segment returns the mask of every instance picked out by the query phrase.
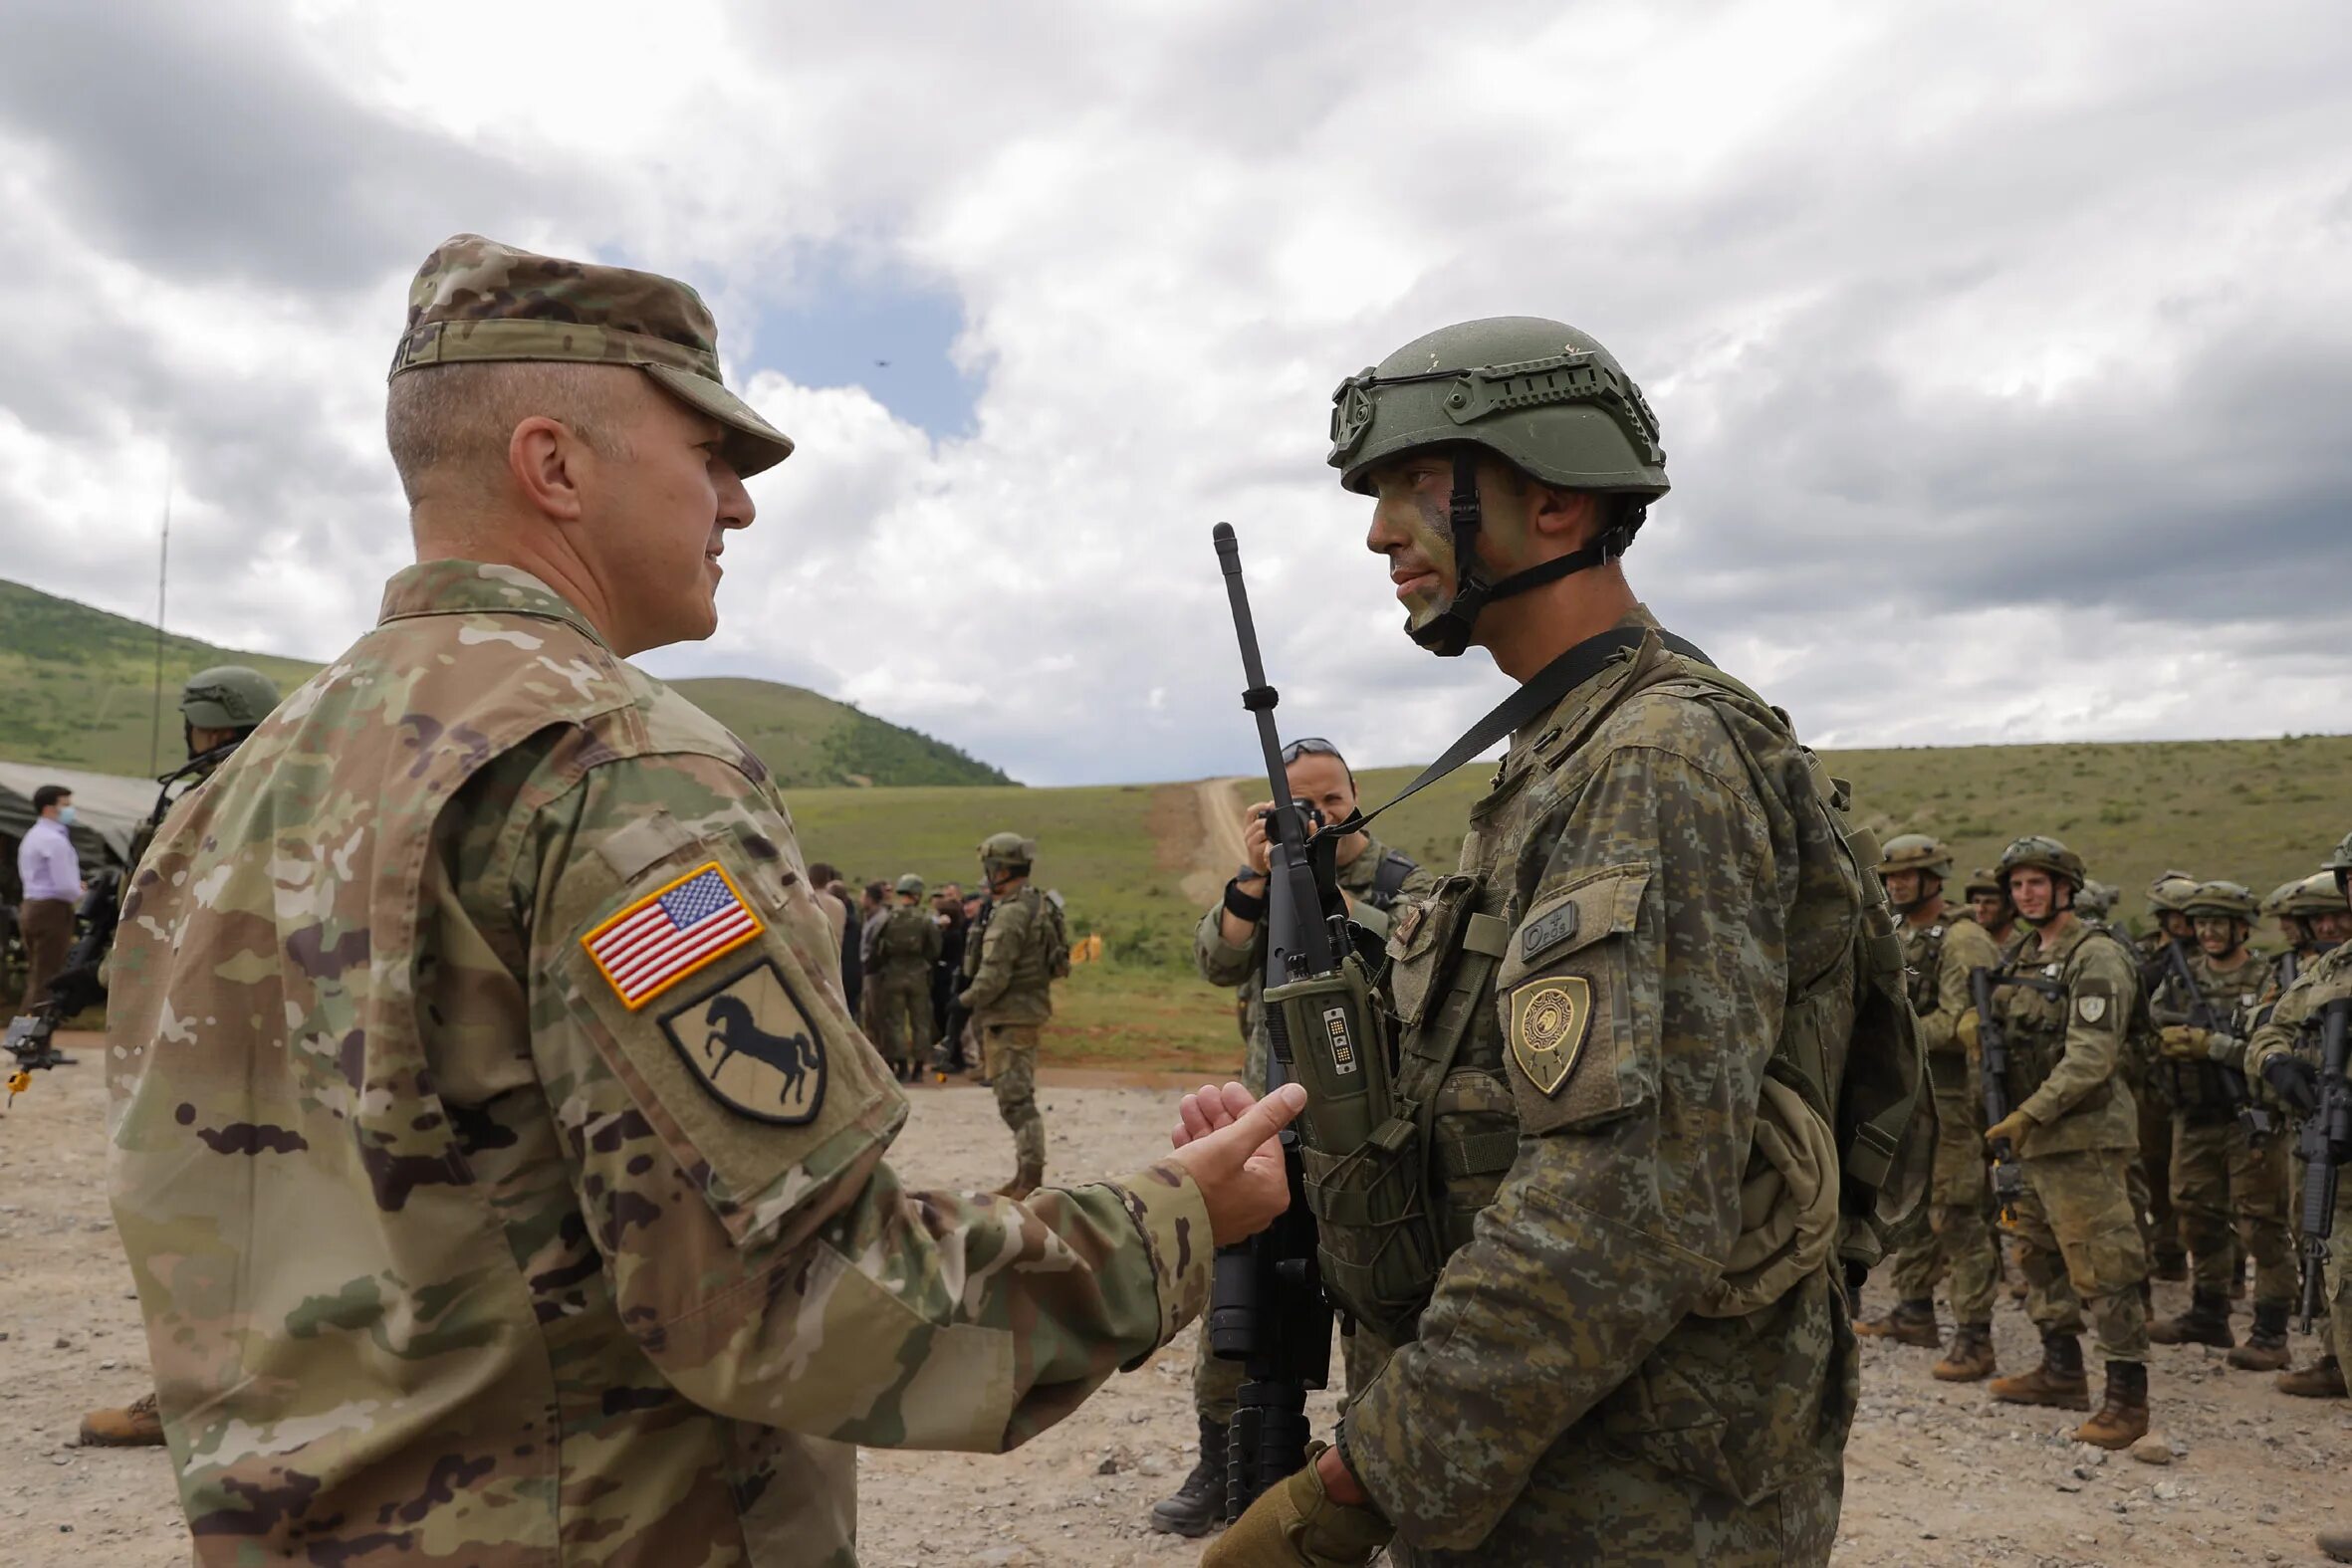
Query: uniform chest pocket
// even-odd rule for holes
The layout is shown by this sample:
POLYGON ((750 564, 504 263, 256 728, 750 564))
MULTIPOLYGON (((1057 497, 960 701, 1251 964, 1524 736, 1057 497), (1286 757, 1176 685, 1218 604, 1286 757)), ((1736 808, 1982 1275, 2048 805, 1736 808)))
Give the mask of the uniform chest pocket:
POLYGON ((1659 1070, 1657 1001, 1632 986, 1628 960, 1652 874, 1648 863, 1639 862, 1585 870, 1541 892, 1514 933, 1498 974, 1496 1003, 1508 1074, 1524 1131, 1533 1135, 1600 1120, 1657 1096, 1659 1070))
POLYGON ((1475 912, 1484 886, 1480 876, 1458 873, 1445 877, 1427 900, 1409 906, 1393 921, 1385 951, 1391 962, 1386 984, 1391 1011, 1405 1027, 1421 1023, 1433 997, 1443 995, 1443 985, 1459 952, 1459 936, 1469 915, 1475 912))

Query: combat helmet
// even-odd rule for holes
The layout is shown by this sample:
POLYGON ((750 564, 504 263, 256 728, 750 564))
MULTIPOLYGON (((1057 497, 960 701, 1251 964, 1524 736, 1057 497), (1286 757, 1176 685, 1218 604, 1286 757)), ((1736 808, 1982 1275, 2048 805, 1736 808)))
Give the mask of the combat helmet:
POLYGON ((1893 871, 1921 871, 1947 881, 1953 874, 1954 864, 1950 850, 1940 841, 1930 835, 1915 833, 1897 834, 1884 844, 1882 860, 1874 868, 1882 878, 1893 871))
POLYGON ((2078 893, 2086 880, 2084 863, 2080 857, 2057 840, 2045 835, 2025 835, 2012 841, 2001 853, 1998 869, 2004 888, 2015 870, 2031 867, 2042 870, 2064 881, 2078 893))
POLYGON ((2323 869, 2297 882, 2289 884, 2275 895, 2275 913, 2282 918, 2306 919, 2312 916, 2341 913, 2347 909, 2347 898, 2338 883, 2336 872, 2323 869))
POLYGON ((1964 890, 1964 898, 1973 899, 1982 894, 1997 896, 2006 900, 2006 886, 1992 867, 1973 868, 1964 890))
POLYGON ((1502 317, 1457 324, 1424 336, 1340 383, 1333 395, 1328 461, 1350 492, 1373 495, 1372 469, 1407 451, 1436 446, 1456 448, 1449 521, 1458 585, 1450 602, 1416 613, 1406 629, 1418 644, 1444 657, 1461 654, 1484 605, 1602 562, 1625 552, 1646 516, 1647 504, 1669 490, 1657 419, 1631 377, 1597 339, 1563 323, 1532 317, 1502 317), (1491 582, 1484 578, 1473 544, 1482 519, 1474 453, 1486 449, 1543 484, 1570 490, 1614 493, 1628 498, 1595 545, 1491 582))
POLYGON ((2240 883, 2225 880, 2215 880, 2200 884, 2184 902, 2181 912, 2191 917, 2227 917, 2250 924, 2258 917, 2258 904, 2250 889, 2240 883))
POLYGON ((920 875, 908 873, 898 877, 894 885, 896 893, 902 895, 910 895, 920 899, 926 889, 926 885, 920 875))
POLYGON ((280 702, 280 691, 270 679, 251 667, 229 665, 209 668, 189 677, 183 687, 178 706, 186 722, 197 729, 248 730, 259 725, 280 702))
POLYGON ((2086 878, 2074 900, 2074 909, 2086 919, 2104 921, 2110 915, 2119 896, 2119 889, 2098 880, 2086 878))
POLYGON ((2152 910, 2162 913, 2182 913, 2186 899, 2196 891, 2200 881, 2190 873, 2174 869, 2168 869, 2159 873, 2150 883, 2146 894, 2147 902, 2152 910))
POLYGON ((2348 878, 2352 878, 2352 833, 2347 833, 2327 860, 2322 862, 2322 869, 2332 872, 2339 892, 2346 892, 2348 878))
POLYGON ((1037 857, 1038 840, 1010 831, 989 835, 979 846, 979 855, 984 871, 993 876, 1000 874, 1026 875, 1037 857))

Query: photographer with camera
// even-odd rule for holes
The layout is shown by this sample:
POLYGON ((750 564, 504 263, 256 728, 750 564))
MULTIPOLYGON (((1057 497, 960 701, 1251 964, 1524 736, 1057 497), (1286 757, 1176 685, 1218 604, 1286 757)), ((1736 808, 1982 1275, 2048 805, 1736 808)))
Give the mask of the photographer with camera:
MULTIPOLYGON (((1248 1042, 1244 1077, 1254 1095, 1265 1091, 1269 1047, 1263 1000, 1264 930, 1270 861, 1267 825, 1273 802, 1260 800, 1243 816, 1246 861, 1227 884, 1219 903, 1206 912, 1196 934, 1196 967, 1209 984, 1235 989, 1248 1042)), ((1173 1495, 1155 1504, 1148 1520, 1155 1531, 1198 1537, 1224 1521, 1227 1435, 1244 1369, 1241 1363, 1211 1356, 1205 1338, 1196 1358, 1194 1393, 1201 1443, 1200 1459, 1173 1495)), ((1392 908, 1403 898, 1426 894, 1436 879, 1402 852, 1386 847, 1367 831, 1341 838, 1335 856, 1339 884, 1354 921, 1384 940, 1392 908)), ((1357 785, 1350 767, 1330 740, 1305 736, 1283 747, 1282 760, 1293 796, 1306 812, 1310 829, 1345 820, 1358 810, 1357 785)), ((1357 1364, 1371 1352, 1369 1334, 1359 1331, 1345 1340, 1350 1385, 1373 1368, 1357 1364)))

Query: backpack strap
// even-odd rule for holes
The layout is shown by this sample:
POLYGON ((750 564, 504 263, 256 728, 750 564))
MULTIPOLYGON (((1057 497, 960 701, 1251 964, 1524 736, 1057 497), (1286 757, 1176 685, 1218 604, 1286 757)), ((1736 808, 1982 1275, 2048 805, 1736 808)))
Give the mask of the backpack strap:
POLYGON ((1418 867, 1416 862, 1396 849, 1385 849, 1376 870, 1373 885, 1366 895, 1367 902, 1384 911, 1392 909, 1406 881, 1418 867))

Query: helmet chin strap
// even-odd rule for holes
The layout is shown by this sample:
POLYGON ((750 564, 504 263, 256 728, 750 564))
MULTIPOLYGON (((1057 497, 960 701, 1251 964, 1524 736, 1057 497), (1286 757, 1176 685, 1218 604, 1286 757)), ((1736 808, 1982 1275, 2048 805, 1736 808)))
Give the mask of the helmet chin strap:
POLYGON ((1475 450, 1465 449, 1456 454, 1449 506, 1449 523, 1456 572, 1456 589, 1444 608, 1419 625, 1408 625, 1408 633, 1419 646, 1441 657, 1457 657, 1468 649, 1477 619, 1489 603, 1508 598, 1602 563, 1623 551, 1623 542, 1618 528, 1607 530, 1592 545, 1489 582, 1479 561, 1475 542, 1482 523, 1475 450))

